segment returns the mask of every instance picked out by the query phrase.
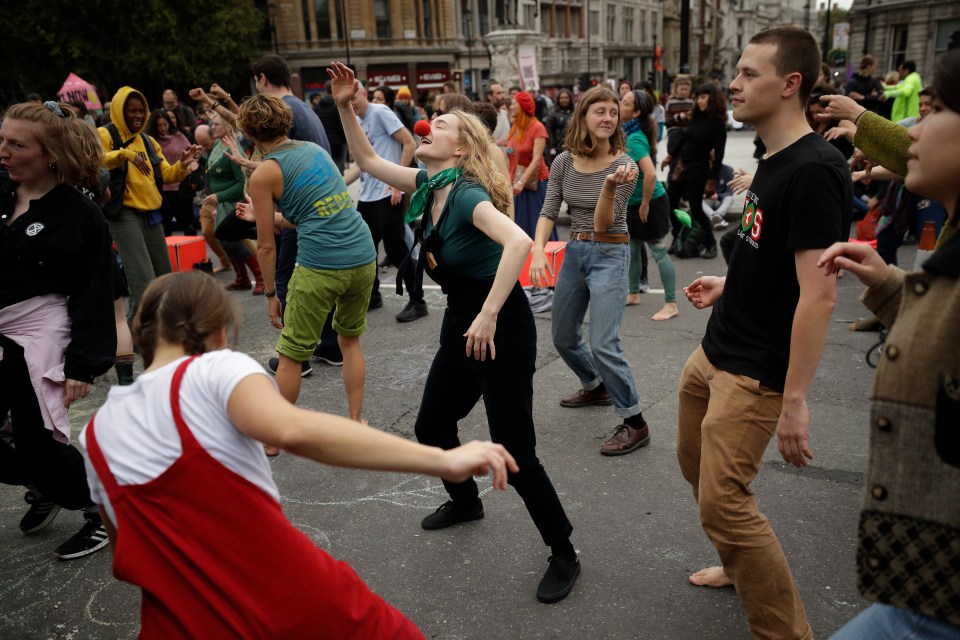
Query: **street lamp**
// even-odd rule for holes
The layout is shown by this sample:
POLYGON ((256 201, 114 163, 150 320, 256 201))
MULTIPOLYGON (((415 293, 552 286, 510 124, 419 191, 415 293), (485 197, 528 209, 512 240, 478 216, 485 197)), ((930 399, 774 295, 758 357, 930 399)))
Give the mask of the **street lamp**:
POLYGON ((474 79, 472 71, 472 46, 473 42, 472 37, 472 11, 468 4, 463 10, 463 21, 464 33, 468 50, 468 68, 466 71, 465 77, 469 78, 469 90, 468 95, 472 95, 475 91, 474 79))
POLYGON ((276 24, 277 8, 277 3, 271 0, 271 1, 267 3, 267 7, 271 33, 275 54, 279 54, 278 47, 276 24))

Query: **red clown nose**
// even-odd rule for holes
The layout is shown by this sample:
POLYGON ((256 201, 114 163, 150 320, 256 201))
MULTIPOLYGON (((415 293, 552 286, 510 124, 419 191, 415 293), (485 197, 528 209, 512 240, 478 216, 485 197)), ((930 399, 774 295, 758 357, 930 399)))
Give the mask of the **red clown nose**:
POLYGON ((421 137, 428 136, 431 132, 431 126, 429 122, 424 120, 420 120, 415 123, 414 127, 414 131, 417 135, 421 137))

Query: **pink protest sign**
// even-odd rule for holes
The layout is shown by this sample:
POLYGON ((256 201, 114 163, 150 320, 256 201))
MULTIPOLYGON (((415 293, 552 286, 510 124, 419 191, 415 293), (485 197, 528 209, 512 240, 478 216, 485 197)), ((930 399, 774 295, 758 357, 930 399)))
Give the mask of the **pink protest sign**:
POLYGON ((71 72, 68 76, 65 82, 58 92, 58 97, 61 102, 73 102, 80 101, 85 103, 88 109, 98 111, 102 110, 102 105, 96 92, 95 87, 75 74, 71 72))

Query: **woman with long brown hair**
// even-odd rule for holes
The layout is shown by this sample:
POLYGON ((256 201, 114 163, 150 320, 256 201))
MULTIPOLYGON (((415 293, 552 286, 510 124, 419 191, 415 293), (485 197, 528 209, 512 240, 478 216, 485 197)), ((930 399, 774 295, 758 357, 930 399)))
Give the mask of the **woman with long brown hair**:
POLYGON ((613 91, 605 87, 595 87, 585 93, 577 104, 569 126, 565 143, 566 150, 555 159, 546 199, 537 227, 530 269, 530 280, 536 285, 546 282, 548 271, 544 247, 554 229, 561 203, 567 203, 571 221, 571 233, 562 267, 557 277, 552 315, 553 342, 564 361, 579 379, 582 389, 560 399, 561 406, 573 408, 595 405, 613 405, 622 422, 602 445, 600 451, 604 455, 624 455, 649 443, 649 429, 643 418, 632 370, 621 345, 620 330, 625 308, 630 251, 626 217, 629 199, 635 188, 638 174, 637 164, 625 153, 625 140, 619 121, 619 100, 613 91), (590 346, 583 340, 583 323, 589 306, 590 346))

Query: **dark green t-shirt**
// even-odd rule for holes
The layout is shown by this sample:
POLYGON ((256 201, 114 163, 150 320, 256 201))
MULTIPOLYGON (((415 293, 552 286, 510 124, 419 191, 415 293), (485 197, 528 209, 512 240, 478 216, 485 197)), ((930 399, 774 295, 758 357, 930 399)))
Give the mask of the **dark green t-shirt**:
MULTIPOLYGON (((481 184, 462 179, 455 183, 448 196, 443 214, 440 232, 443 242, 436 258, 444 268, 462 276, 481 279, 491 279, 495 276, 502 253, 502 246, 490 238, 473 224, 473 211, 480 202, 490 201, 489 194, 481 184)), ((433 230, 432 218, 430 214, 433 198, 431 193, 422 221, 424 238, 428 237, 433 230)), ((427 172, 423 169, 417 176, 418 187, 427 181, 427 172)))

